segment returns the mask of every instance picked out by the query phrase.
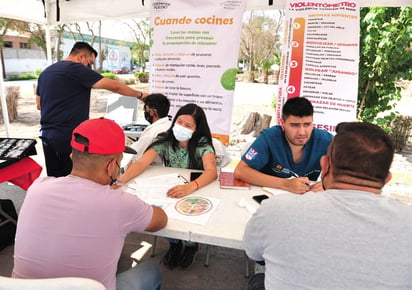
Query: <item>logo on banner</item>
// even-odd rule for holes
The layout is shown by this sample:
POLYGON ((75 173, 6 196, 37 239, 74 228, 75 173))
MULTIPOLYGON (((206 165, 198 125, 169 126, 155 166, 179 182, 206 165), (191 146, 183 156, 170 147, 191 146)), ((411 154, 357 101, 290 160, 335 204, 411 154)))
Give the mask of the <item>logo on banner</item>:
POLYGON ((161 0, 157 1, 153 1, 152 4, 154 10, 159 11, 165 10, 168 9, 171 4, 170 1, 164 0, 161 0))
POLYGON ((242 1, 225 0, 220 3, 220 6, 225 9, 232 10, 237 9, 242 3, 242 1))

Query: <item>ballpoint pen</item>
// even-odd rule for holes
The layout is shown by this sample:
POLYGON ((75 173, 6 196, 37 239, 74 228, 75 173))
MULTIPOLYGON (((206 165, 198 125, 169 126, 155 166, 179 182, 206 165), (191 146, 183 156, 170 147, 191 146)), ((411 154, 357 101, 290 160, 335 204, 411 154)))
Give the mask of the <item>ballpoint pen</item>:
POLYGON ((179 174, 178 177, 178 178, 182 180, 184 184, 189 184, 189 181, 183 176, 179 174))

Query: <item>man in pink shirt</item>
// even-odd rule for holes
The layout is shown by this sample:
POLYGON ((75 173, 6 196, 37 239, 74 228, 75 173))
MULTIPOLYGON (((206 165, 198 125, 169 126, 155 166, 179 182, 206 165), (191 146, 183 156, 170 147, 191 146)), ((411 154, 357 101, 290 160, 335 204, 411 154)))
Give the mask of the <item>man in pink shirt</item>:
POLYGON ((143 263, 116 276, 117 266, 126 235, 130 232, 156 231, 166 226, 168 218, 163 210, 145 203, 137 197, 119 189, 113 189, 109 186, 115 182, 120 170, 119 166, 124 152, 137 153, 132 149, 125 146, 125 135, 121 128, 112 120, 100 118, 85 121, 74 129, 71 142, 72 148, 73 169, 70 175, 63 177, 46 177, 37 179, 28 190, 19 216, 15 244, 13 277, 26 278, 83 277, 100 281, 108 290, 123 289, 159 289, 161 285, 161 273, 158 265, 150 262, 143 263))

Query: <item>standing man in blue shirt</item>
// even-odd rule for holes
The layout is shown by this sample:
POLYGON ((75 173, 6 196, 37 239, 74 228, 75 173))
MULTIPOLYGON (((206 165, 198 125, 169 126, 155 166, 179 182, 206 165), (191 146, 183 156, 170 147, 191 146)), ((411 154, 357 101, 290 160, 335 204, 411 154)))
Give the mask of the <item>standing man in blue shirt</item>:
POLYGON ((137 91, 117 81, 106 78, 91 69, 98 54, 96 50, 86 42, 76 42, 67 58, 51 65, 41 74, 38 81, 36 102, 41 114, 41 127, 40 136, 42 140, 43 147, 47 171, 47 175, 56 177, 68 175, 71 171, 72 167, 72 162, 70 157, 71 149, 70 142, 73 129, 85 120, 89 119, 90 97, 91 89, 105 89, 119 94, 138 98, 143 101, 144 95, 141 91, 137 91))
POLYGON ((321 183, 314 183, 317 179, 321 171, 320 164, 320 158, 327 153, 327 148, 333 137, 330 133, 319 129, 313 128, 313 107, 309 100, 303 97, 296 97, 288 100, 284 105, 282 111, 282 118, 280 126, 276 126, 263 130, 254 142, 242 157, 235 170, 235 178, 240 179, 253 184, 261 186, 283 189, 294 193, 301 194, 310 191, 318 191, 322 190, 321 183))

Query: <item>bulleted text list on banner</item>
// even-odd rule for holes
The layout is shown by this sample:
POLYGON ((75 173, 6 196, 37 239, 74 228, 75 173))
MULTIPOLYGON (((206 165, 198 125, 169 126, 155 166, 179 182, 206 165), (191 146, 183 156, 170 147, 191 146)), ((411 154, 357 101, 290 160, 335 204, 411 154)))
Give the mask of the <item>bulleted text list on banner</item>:
POLYGON ((279 78, 279 95, 277 105, 277 120, 281 119, 281 108, 287 99, 294 97, 306 97, 311 101, 314 107, 314 127, 334 132, 337 124, 343 121, 352 121, 356 119, 356 109, 358 88, 359 36, 360 22, 359 5, 357 1, 353 2, 327 1, 322 0, 306 1, 288 0, 287 4, 281 66, 279 78))
POLYGON ((233 97, 236 76, 243 14, 245 7, 245 0, 164 0, 151 2, 151 26, 153 30, 153 44, 150 51, 151 68, 150 73, 150 93, 164 93, 171 102, 170 114, 174 116, 178 109, 188 103, 195 103, 204 109, 213 135, 225 143, 229 142, 233 97))

